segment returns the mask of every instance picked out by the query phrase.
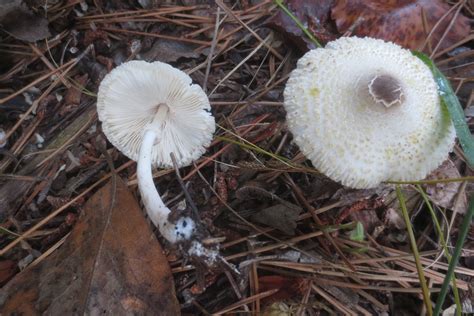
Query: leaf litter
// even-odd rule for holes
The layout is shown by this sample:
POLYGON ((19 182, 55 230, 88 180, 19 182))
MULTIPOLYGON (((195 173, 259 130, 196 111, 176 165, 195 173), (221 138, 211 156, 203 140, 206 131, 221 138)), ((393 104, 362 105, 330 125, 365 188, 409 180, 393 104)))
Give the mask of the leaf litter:
MULTIPOLYGON (((285 311, 308 315, 321 312, 375 314, 403 310, 415 315, 421 313, 420 286, 407 242, 406 229, 391 184, 372 190, 348 190, 317 173, 299 152, 285 126, 281 90, 298 57, 294 44, 303 52, 313 47, 298 27, 269 1, 207 4, 187 0, 185 7, 172 2, 114 0, 103 3, 49 1, 47 10, 40 6, 30 8, 50 32, 27 33, 36 44, 30 46, 27 39, 1 33, 0 124, 8 139, 0 154, 0 183, 1 247, 0 282, 6 283, 1 293, 3 311, 62 310, 78 306, 83 310, 96 308, 94 302, 106 313, 128 310, 146 314, 165 306, 174 314, 260 313, 273 306, 287 307, 285 311), (179 170, 207 228, 217 237, 223 256, 238 267, 239 275, 221 268, 203 269, 192 265, 179 250, 171 248, 158 236, 165 251, 161 249, 130 191, 136 191, 136 166, 109 144, 102 146, 102 134, 95 116, 95 94, 102 76, 123 61, 140 58, 170 62, 189 73, 196 83, 206 83, 214 115, 222 128, 206 154, 193 166, 179 170), (117 174, 127 182, 127 188, 117 179, 116 203, 110 208, 111 174, 106 156, 110 156, 117 174), (75 271, 79 278, 72 285, 88 279, 102 291, 80 290, 66 282, 75 271), (77 291, 70 304, 54 305, 64 289, 77 291), (97 243, 87 244, 84 236, 103 241, 104 249, 97 251, 97 243), (364 228, 355 240, 350 236, 361 224, 364 228), (281 287, 298 288, 275 297, 281 287), (44 138, 44 148, 38 148, 36 134, 44 138), (112 216, 114 227, 105 225, 105 216, 112 216), (158 302, 157 292, 167 298, 158 302), (100 270, 91 272, 94 263, 100 270)), ((473 18, 468 6, 452 6, 440 1, 397 1, 379 5, 363 1, 329 1, 317 2, 293 0, 286 5, 323 43, 345 34, 376 36, 415 48, 427 42, 426 51, 435 54, 437 63, 449 77, 464 104, 469 102, 471 43, 466 32, 466 18, 473 18), (446 17, 426 40, 435 20, 447 13, 446 17), (451 30, 443 35, 451 22, 451 30)), ((448 266, 440 254, 437 236, 418 191, 408 184, 403 190, 422 254, 421 261, 435 297, 448 266)), ((442 182, 423 186, 432 201, 455 227, 447 232, 455 239, 464 196, 472 195, 471 183, 442 182)), ((167 205, 177 209, 183 200, 182 191, 173 170, 157 170, 154 178, 167 205)), ((448 164, 435 171, 434 179, 472 176, 457 150, 448 164)), ((465 260, 456 269, 457 284, 465 302, 469 301, 468 285, 474 275, 467 250, 463 254, 465 260)))
POLYGON ((3 31, 11 35, 17 39, 32 43, 49 37, 51 34, 48 27, 48 20, 45 18, 36 14, 24 4, 22 0, 7 0, 0 3, 0 25, 3 31))
POLYGON ((159 244, 142 214, 141 209, 122 180, 118 178, 110 181, 100 190, 92 196, 84 206, 83 215, 75 225, 67 239, 58 250, 43 260, 38 260, 28 268, 17 275, 0 291, 0 309, 3 314, 21 313, 34 314, 53 314, 57 315, 68 314, 159 314, 174 315, 179 313, 179 305, 173 293, 173 281, 167 261, 159 244))

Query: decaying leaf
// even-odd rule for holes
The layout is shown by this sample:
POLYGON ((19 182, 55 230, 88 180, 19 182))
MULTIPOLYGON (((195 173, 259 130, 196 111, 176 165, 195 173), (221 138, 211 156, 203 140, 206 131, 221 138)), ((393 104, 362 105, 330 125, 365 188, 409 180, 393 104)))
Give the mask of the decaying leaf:
POLYGON ((263 312, 263 316, 286 316, 291 315, 291 308, 284 302, 275 302, 265 307, 263 312))
POLYGON ((8 0, 0 2, 0 25, 4 30, 15 38, 29 42, 35 42, 39 40, 47 38, 51 35, 48 28, 48 21, 43 17, 35 14, 24 5, 23 5, 21 0, 8 0))
MULTIPOLYGON (((442 16, 451 8, 445 1, 437 0, 394 0, 388 1, 368 0, 336 0, 336 4, 332 10, 332 17, 335 21, 339 32, 344 33, 350 29, 353 35, 374 37, 397 43, 406 48, 418 50, 423 46, 427 35, 436 23, 440 23, 430 40, 432 48, 436 46, 453 17, 455 13, 451 13, 440 22, 442 16), (427 26, 423 27, 423 13, 426 17, 427 26)), ((440 48, 446 48, 454 44, 468 35, 470 30, 469 19, 460 13, 452 27, 442 42, 440 48)))
POLYGON ((294 231, 297 225, 298 216, 302 210, 299 206, 286 202, 288 203, 283 204, 279 204, 266 208, 251 216, 251 219, 256 222, 263 224, 267 226, 275 228, 289 235, 294 235, 294 231))
MULTIPOLYGON (((403 196, 405 200, 406 206, 408 210, 414 210, 418 209, 418 207, 422 199, 418 191, 417 191, 411 186, 402 186, 401 189, 403 196)), ((393 191, 384 198, 387 203, 387 209, 393 208, 390 212, 394 212, 399 215, 402 214, 400 203, 397 196, 395 191, 393 191)), ((395 216, 397 215, 391 214, 395 216)), ((385 223, 385 217, 384 220, 385 223)))
POLYGON ((455 88, 457 97, 461 100, 468 100, 465 114, 469 117, 474 117, 474 107, 472 106, 474 99, 474 81, 470 79, 474 78, 474 50, 467 47, 458 47, 454 52, 454 54, 449 54, 457 58, 445 65, 440 66, 440 70, 451 80, 452 84, 455 88), (457 57, 461 54, 466 54, 466 57, 457 57))
POLYGON ((75 80, 75 85, 68 89, 68 90, 65 96, 65 102, 66 106, 75 105, 77 105, 76 106, 80 104, 81 98, 83 91, 82 91, 86 84, 88 79, 88 75, 87 73, 81 76, 77 76, 73 79, 75 80))
POLYGON ((380 221, 375 210, 384 206, 383 198, 377 198, 373 197, 373 198, 362 199, 354 203, 350 206, 343 209, 338 216, 335 221, 336 224, 340 224, 348 217, 350 217, 352 221, 360 222, 364 228, 367 232, 371 233, 375 227, 380 225, 380 221))
POLYGON ((159 61, 168 63, 177 61, 180 57, 191 58, 197 58, 200 54, 194 51, 198 46, 190 44, 176 41, 172 40, 162 39, 158 39, 148 51, 142 54, 142 58, 147 61, 159 61))
POLYGON ((302 211, 301 207, 293 204, 268 191, 258 182, 248 182, 240 187, 235 193, 235 195, 238 199, 243 201, 254 200, 258 200, 261 206, 263 201, 267 201, 273 205, 267 207, 257 212, 252 211, 252 215, 251 217, 252 221, 260 223, 267 226, 275 228, 289 235, 294 235, 294 231, 297 225, 298 216, 302 211))
POLYGON ((15 276, 0 292, 0 310, 2 315, 22 314, 27 315, 43 314, 52 315, 123 315, 128 314, 179 315, 180 311, 174 292, 173 279, 166 259, 159 244, 150 228, 133 196, 122 181, 118 179, 115 187, 112 181, 93 196, 87 203, 84 210, 84 215, 79 221, 64 244, 47 258, 15 276))
MULTIPOLYGON (((300 0, 291 0, 286 2, 289 10, 315 35, 317 39, 324 43, 325 42, 333 40, 336 38, 337 32, 335 28, 329 20, 331 7, 333 6, 334 0, 314 0, 310 1, 300 0)), ((313 42, 305 36, 302 31, 289 16, 280 10, 277 14, 267 21, 267 25, 282 34, 304 51, 316 48, 313 42)))
POLYGON ((389 207, 384 211, 383 216, 383 224, 390 228, 394 228, 398 230, 405 230, 406 228, 406 224, 404 220, 399 212, 393 208, 389 207))
POLYGON ((9 279, 13 277, 16 272, 17 268, 15 262, 7 259, 8 260, 1 260, 0 263, 0 285, 2 285, 6 283, 9 279))
MULTIPOLYGON (((467 199, 465 191, 461 192, 460 190, 461 186, 461 182, 449 182, 447 183, 443 183, 431 184, 426 186, 426 192, 429 196, 431 201, 442 208, 447 208, 463 214, 467 211, 467 199), (462 195, 457 198, 460 192, 462 195)), ((426 179, 441 179, 460 178, 461 176, 458 170, 452 161, 448 159, 439 167, 430 174, 426 179)))
POLYGON ((260 292, 264 292, 270 290, 279 289, 279 291, 268 297, 263 300, 266 302, 273 302, 280 301, 297 297, 304 294, 309 284, 304 278, 296 278, 277 275, 259 276, 259 284, 260 292))

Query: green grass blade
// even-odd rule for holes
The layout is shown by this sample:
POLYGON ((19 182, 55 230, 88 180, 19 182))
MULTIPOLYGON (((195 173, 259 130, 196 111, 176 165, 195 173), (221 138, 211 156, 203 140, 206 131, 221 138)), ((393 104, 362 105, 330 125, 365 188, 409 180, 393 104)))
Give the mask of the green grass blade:
POLYGON ((471 199, 467 213, 466 213, 460 228, 457 242, 449 264, 445 279, 444 280, 437 300, 435 309, 433 314, 436 316, 440 314, 442 306, 443 306, 445 299, 449 286, 450 281, 454 274, 454 270, 459 260, 462 250, 463 245, 468 233, 474 212, 474 199, 471 199))
POLYGON ((283 2, 283 0, 274 0, 275 4, 286 14, 289 16, 302 31, 317 47, 321 48, 323 47, 319 42, 313 35, 293 13, 287 8, 283 2))
POLYGON ((425 304, 427 313, 429 316, 433 315, 432 302, 431 304, 430 294, 424 274, 423 268, 421 262, 419 253, 417 248, 416 241, 411 223, 406 206, 405 199, 402 193, 399 185, 396 185, 396 191, 397 197, 399 201, 402 212, 406 225, 415 262, 422 291, 424 304, 425 304))
MULTIPOLYGON (((449 252, 445 238, 439 222, 435 212, 428 197, 420 185, 416 185, 417 190, 418 190, 427 206, 431 214, 434 224, 436 230, 438 234, 442 248, 443 246, 445 256, 449 264, 452 258, 449 252)), ((462 307, 458 290, 455 277, 453 275, 452 280, 452 284, 455 303, 457 308, 456 311, 456 315, 459 316, 461 315, 462 307)))
POLYGON ((474 181, 474 176, 467 176, 465 177, 456 178, 438 179, 434 179, 415 181, 388 181, 385 183, 396 184, 410 184, 414 185, 427 184, 435 184, 442 183, 459 182, 470 181, 474 181))
POLYGON ((442 104, 446 106, 453 122, 459 142, 466 156, 468 162, 471 167, 474 167, 474 139, 465 120, 465 117, 463 109, 450 84, 448 80, 436 66, 431 59, 422 53, 418 52, 413 52, 413 54, 422 60, 431 70, 438 86, 438 90, 442 104))

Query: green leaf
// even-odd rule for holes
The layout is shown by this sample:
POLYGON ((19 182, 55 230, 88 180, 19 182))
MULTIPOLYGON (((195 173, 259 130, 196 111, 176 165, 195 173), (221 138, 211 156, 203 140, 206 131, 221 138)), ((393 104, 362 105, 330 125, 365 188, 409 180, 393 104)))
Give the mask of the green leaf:
POLYGON ((414 51, 412 53, 426 64, 430 69, 438 86, 438 91, 442 105, 446 107, 449 113, 454 126, 461 146, 464 151, 468 164, 472 167, 474 167, 474 139, 466 122, 464 112, 462 107, 448 80, 436 66, 430 58, 423 53, 414 51))
POLYGON ((356 241, 363 241, 364 239, 364 228, 362 223, 361 222, 357 222, 355 229, 350 232, 350 239, 356 241))

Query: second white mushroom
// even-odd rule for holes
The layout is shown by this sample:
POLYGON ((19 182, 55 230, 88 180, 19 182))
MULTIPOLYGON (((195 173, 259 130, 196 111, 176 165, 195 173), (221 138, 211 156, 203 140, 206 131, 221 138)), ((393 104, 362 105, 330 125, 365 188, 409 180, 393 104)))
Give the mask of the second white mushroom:
POLYGON ((334 180, 352 188, 370 188, 389 180, 420 180, 437 167, 446 159, 454 144, 455 132, 445 107, 440 103, 436 83, 429 68, 409 51, 395 44, 371 38, 344 37, 327 44, 326 48, 319 48, 308 52, 298 62, 297 68, 291 73, 284 92, 284 103, 287 113, 288 126, 301 150, 312 162, 316 168, 334 180))

